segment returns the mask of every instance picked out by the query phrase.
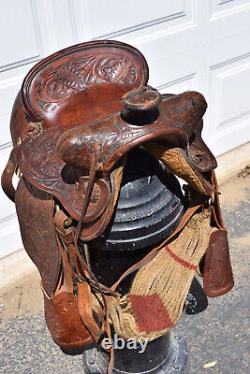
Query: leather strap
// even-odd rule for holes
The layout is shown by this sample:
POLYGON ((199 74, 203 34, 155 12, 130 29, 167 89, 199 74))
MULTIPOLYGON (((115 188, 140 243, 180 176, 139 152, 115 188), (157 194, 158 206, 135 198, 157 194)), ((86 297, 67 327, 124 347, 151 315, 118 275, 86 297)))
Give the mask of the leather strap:
POLYGON ((64 242, 67 244, 73 243, 74 239, 74 235, 72 230, 71 228, 67 229, 64 227, 64 223, 68 218, 68 217, 61 209, 56 211, 54 217, 54 221, 58 234, 62 237, 64 242))
POLYGON ((1 182, 1 183, 3 190, 8 197, 11 201, 15 202, 15 189, 12 182, 12 179, 17 167, 16 156, 16 148, 13 148, 11 152, 6 166, 2 175, 1 182))
POLYGON ((80 316, 83 323, 94 339, 96 342, 99 339, 101 331, 95 320, 93 316, 92 302, 91 297, 91 288, 89 284, 85 281, 78 284, 78 307, 80 316))
POLYGON ((55 214, 55 218, 54 218, 57 231, 65 250, 61 252, 63 258, 66 266, 64 268, 66 279, 66 283, 70 284, 69 288, 67 287, 68 291, 74 293, 74 287, 77 287, 77 297, 79 314, 84 325, 90 333, 95 341, 97 342, 102 332, 102 325, 99 327, 93 316, 93 312, 91 296, 91 287, 89 283, 89 278, 90 276, 88 267, 84 260, 83 260, 78 248, 75 247, 74 243, 76 235, 71 228, 67 229, 64 228, 64 221, 68 218, 64 212, 58 209, 55 214), (74 286, 74 279, 78 283, 74 286), (82 281, 78 281, 80 277, 82 281))
POLYGON ((78 242, 80 237, 83 221, 86 214, 89 203, 93 189, 95 181, 96 169, 95 170, 96 164, 96 157, 94 152, 93 151, 92 158, 90 168, 88 185, 87 186, 86 194, 83 203, 81 215, 80 219, 77 225, 75 239, 74 237, 74 242, 76 249, 78 246, 78 242))
POLYGON ((133 265, 123 273, 119 279, 115 282, 111 288, 111 290, 115 291, 120 283, 129 275, 134 272, 138 270, 142 267, 149 263, 157 254, 161 248, 162 248, 167 244, 185 227, 187 223, 197 210, 203 206, 199 204, 188 208, 184 214, 179 224, 172 234, 158 246, 148 253, 144 258, 133 265))
POLYGON ((214 171, 212 171, 212 173, 211 180, 214 187, 214 194, 211 205, 212 214, 216 224, 219 229, 226 231, 223 221, 222 215, 221 212, 219 197, 218 186, 217 179, 214 171))
MULTIPOLYGON (((63 265, 63 285, 67 292, 73 293, 73 289, 72 278, 71 270, 69 260, 66 252, 67 250, 67 246, 65 249, 63 241, 58 238, 58 246, 60 253, 62 257, 63 265)), ((55 292, 55 294, 58 290, 58 287, 55 292)))

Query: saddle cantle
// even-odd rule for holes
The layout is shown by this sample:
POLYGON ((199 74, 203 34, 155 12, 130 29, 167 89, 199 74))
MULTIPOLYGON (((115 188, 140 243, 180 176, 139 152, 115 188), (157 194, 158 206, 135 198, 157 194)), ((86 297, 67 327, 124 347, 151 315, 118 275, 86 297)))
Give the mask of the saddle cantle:
MULTIPOLYGON (((226 233, 221 216, 215 174, 216 160, 202 139, 203 116, 207 106, 205 99, 200 93, 191 91, 176 95, 172 94, 162 95, 148 84, 148 67, 144 57, 137 49, 123 43, 107 40, 80 44, 60 51, 39 62, 26 76, 13 108, 10 125, 13 147, 9 161, 2 177, 2 186, 8 197, 15 201, 24 247, 41 274, 45 303, 45 317, 54 340, 63 349, 80 347, 100 338, 105 331, 109 334, 109 324, 113 323, 115 330, 127 338, 134 330, 138 336, 149 336, 154 339, 167 331, 179 319, 191 281, 204 253, 204 287, 208 295, 215 296, 229 291, 233 285, 226 233), (165 170, 181 178, 187 183, 185 199, 186 203, 186 213, 174 232, 154 249, 142 260, 126 271, 112 288, 101 285, 91 271, 88 255, 88 244, 102 235, 111 221, 119 195, 124 167, 127 153, 140 146, 164 166, 165 170), (190 269, 188 277, 183 279, 182 297, 177 293, 178 314, 169 316, 169 297, 156 288, 155 296, 149 295, 151 286, 146 285, 144 273, 151 273, 150 283, 161 261, 163 274, 174 258, 173 269, 179 264, 190 269), (150 300, 149 305, 164 305, 162 326, 149 326, 140 303, 150 300), (129 294, 123 297, 117 293, 117 286, 127 275, 138 270, 129 294), (185 240, 190 237, 194 236, 192 253, 183 253, 185 240), (215 258, 220 258, 220 247, 223 248, 223 279, 220 278, 220 269, 215 258), (16 192, 12 184, 12 176, 16 170, 21 177, 16 192), (124 330, 120 324, 122 320, 133 320, 133 325, 124 330), (123 308, 126 303, 126 317, 123 313, 123 308), (143 287, 145 294, 137 294, 143 287), (195 228, 198 224, 200 228, 199 235, 195 228), (142 320, 146 323, 142 329, 142 320)), ((149 315, 156 312, 147 308, 149 315)), ((182 270, 178 266, 178 271, 182 276, 182 270)))

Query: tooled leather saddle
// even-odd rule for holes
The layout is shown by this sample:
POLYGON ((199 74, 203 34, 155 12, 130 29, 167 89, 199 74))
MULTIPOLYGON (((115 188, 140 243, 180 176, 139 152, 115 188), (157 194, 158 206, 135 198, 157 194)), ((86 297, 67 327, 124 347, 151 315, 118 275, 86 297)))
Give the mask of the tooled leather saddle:
MULTIPOLYGON (((143 270, 159 258, 166 263, 165 273, 171 261, 194 272, 198 267, 204 278, 204 289, 208 296, 217 296, 229 291, 233 286, 226 231, 221 217, 215 173, 216 160, 200 136, 203 124, 202 118, 208 105, 200 93, 191 91, 180 94, 162 94, 148 85, 148 66, 142 54, 131 46, 115 41, 94 41, 67 48, 52 55, 35 65, 25 78, 14 105, 10 124, 13 147, 8 163, 2 177, 2 186, 9 198, 15 202, 24 247, 40 272, 44 297, 46 322, 55 342, 64 349, 81 347, 98 339, 105 333, 110 334, 110 324, 119 334, 129 337, 129 330, 121 320, 127 321, 121 312, 124 301, 116 292, 117 286, 129 273, 138 271, 134 290, 139 283, 145 285, 143 270), (186 211, 177 229, 140 261, 125 272, 112 288, 98 282, 91 269, 88 253, 92 241, 100 237, 105 231, 113 216, 120 190, 123 171, 127 153, 138 147, 143 148, 163 164, 168 171, 183 179, 186 183, 186 211), (200 221, 194 218, 207 212, 210 230, 207 243, 203 242, 204 250, 196 257, 182 257, 182 247, 188 239, 180 239, 188 225, 188 238, 200 221), (20 178, 16 191, 12 184, 12 177, 16 171, 20 178)), ((135 315, 138 298, 131 294, 129 298, 131 315, 135 315)), ((144 338, 148 334, 154 339, 160 335, 148 327, 143 333, 144 338)), ((137 314, 137 335, 142 332, 141 315, 137 314)), ((156 289, 154 295, 147 293, 156 304, 159 298, 156 289)), ((180 311, 183 306, 186 294, 180 300, 180 311)), ((160 331, 165 332, 170 325, 165 324, 160 331)), ((190 278, 185 281, 188 289, 190 278)), ((193 250, 195 254, 197 243, 193 250)))

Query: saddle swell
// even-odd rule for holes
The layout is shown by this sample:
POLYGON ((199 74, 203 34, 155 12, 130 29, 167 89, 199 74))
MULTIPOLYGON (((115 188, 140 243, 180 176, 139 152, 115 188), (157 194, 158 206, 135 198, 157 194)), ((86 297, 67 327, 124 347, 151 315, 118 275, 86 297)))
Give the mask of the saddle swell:
MULTIPOLYGON (((223 250, 230 266, 225 230, 220 214, 216 181, 213 172, 216 166, 216 160, 202 139, 203 116, 207 106, 205 99, 200 93, 192 91, 176 95, 162 95, 148 84, 148 68, 145 58, 138 50, 126 44, 114 41, 94 41, 67 48, 52 55, 35 65, 25 78, 13 108, 10 127, 14 148, 2 178, 3 189, 16 204, 24 247, 40 272, 45 300, 45 314, 48 326, 56 343, 63 348, 78 348, 93 341, 97 341, 109 324, 108 305, 111 297, 116 297, 115 288, 111 289, 99 284, 89 265, 87 243, 100 238, 112 220, 120 192, 126 156, 129 152, 139 147, 144 149, 170 172, 182 178, 188 185, 187 206, 191 206, 191 213, 176 231, 179 235, 197 210, 209 207, 212 211, 210 223, 220 234, 214 234, 209 245, 214 248, 217 236, 223 239, 223 250), (21 177, 16 193, 12 185, 12 175, 18 169, 21 177), (78 247, 80 238, 84 243, 84 249, 78 247)), ((205 287, 211 295, 215 296, 232 289, 232 271, 224 280, 205 287)), ((215 262, 210 250, 205 262, 209 267, 204 272, 206 280, 210 281, 215 262)), ((147 258, 126 272, 138 270, 157 255, 158 248, 154 248, 147 258)))

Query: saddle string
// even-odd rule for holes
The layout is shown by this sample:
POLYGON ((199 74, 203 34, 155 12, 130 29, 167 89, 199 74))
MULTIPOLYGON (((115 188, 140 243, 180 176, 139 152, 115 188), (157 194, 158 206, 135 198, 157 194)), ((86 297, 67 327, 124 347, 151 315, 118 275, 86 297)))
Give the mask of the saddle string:
POLYGON ((91 266, 89 252, 89 248, 87 244, 85 242, 84 245, 84 254, 86 261, 87 264, 90 270, 91 270, 91 266))
POLYGON ((80 237, 83 221, 84 217, 85 217, 90 200, 94 185, 96 172, 95 166, 96 164, 96 156, 94 152, 93 152, 90 166, 89 179, 85 196, 83 203, 81 215, 80 219, 77 225, 75 238, 75 242, 78 243, 80 237))
MULTIPOLYGON (((95 170, 96 162, 96 156, 94 151, 92 154, 92 158, 90 166, 89 179, 85 196, 84 200, 80 219, 77 225, 76 231, 74 237, 74 245, 78 259, 84 271, 85 278, 89 281, 91 287, 97 290, 101 296, 102 302, 102 309, 101 313, 102 313, 100 321, 99 320, 100 326, 100 333, 101 335, 106 319, 107 321, 107 301, 105 297, 104 292, 110 293, 110 291, 106 286, 101 286, 95 275, 91 272, 90 266, 88 266, 89 258, 88 253, 85 257, 85 261, 81 255, 78 244, 80 237, 83 221, 87 211, 94 185, 96 173, 96 168, 95 170)), ((85 246, 85 254, 87 248, 85 246)))
MULTIPOLYGON (((95 180, 96 172, 95 168, 96 162, 96 156, 93 151, 93 157, 91 161, 91 164, 89 176, 89 180, 85 197, 83 204, 80 220, 79 219, 74 237, 74 245, 76 252, 78 258, 84 270, 86 270, 89 277, 90 284, 92 290, 95 289, 98 291, 101 296, 102 302, 101 314, 101 318, 99 321, 100 325, 99 336, 105 331, 109 339, 113 342, 110 323, 109 319, 108 298, 105 296, 106 294, 114 296, 117 294, 114 291, 107 287, 103 285, 101 285, 94 274, 91 270, 89 257, 88 248, 86 243, 84 243, 85 257, 85 262, 80 253, 79 249, 78 244, 80 237, 83 221, 86 214, 89 203, 93 189, 95 180)), ((108 374, 111 374, 113 366, 114 360, 114 346, 112 343, 110 351, 110 358, 108 368, 108 374)))

